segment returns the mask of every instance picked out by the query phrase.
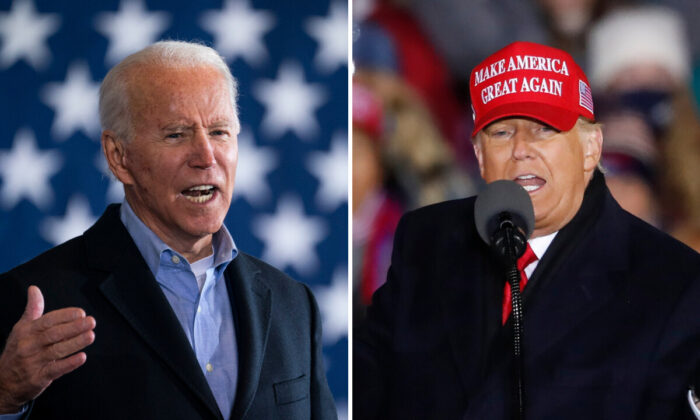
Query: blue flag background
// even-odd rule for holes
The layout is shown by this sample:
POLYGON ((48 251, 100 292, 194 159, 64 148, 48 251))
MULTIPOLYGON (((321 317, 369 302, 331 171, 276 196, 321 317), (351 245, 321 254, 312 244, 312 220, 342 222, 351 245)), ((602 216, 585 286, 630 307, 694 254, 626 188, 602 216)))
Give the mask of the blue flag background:
POLYGON ((97 99, 99 84, 110 67, 129 54, 159 39, 198 40, 216 48, 226 59, 239 83, 239 107, 243 130, 239 140, 239 162, 234 199, 226 221, 239 249, 265 260, 313 287, 324 319, 324 350, 329 381, 338 405, 340 418, 347 418, 348 356, 348 295, 347 280, 348 234, 347 175, 348 171, 347 2, 342 0, 305 2, 261 0, 197 1, 161 0, 55 1, 50 0, 0 0, 0 273, 88 229, 109 203, 122 201, 122 186, 111 178, 101 155, 97 99))

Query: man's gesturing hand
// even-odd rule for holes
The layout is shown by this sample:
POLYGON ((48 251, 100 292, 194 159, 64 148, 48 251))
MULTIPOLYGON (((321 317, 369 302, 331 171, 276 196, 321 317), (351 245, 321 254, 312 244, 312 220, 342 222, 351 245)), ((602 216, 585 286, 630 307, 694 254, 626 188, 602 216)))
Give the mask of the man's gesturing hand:
POLYGON ((92 343, 95 337, 93 330, 96 324, 95 319, 79 308, 65 308, 53 311, 43 315, 44 307, 43 295, 38 287, 30 286, 28 290, 28 301, 23 315, 14 326, 6 342, 5 347, 0 357, 0 414, 17 412, 25 404, 38 396, 57 378, 76 369, 86 361, 86 354, 82 352, 76 353, 92 343))

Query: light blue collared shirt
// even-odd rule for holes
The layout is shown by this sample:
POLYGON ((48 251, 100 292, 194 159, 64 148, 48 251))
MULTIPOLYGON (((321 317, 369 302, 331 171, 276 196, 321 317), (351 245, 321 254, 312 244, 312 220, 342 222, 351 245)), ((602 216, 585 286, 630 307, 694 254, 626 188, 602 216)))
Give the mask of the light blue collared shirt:
POLYGON ((120 217, 161 288, 175 313, 192 347, 224 418, 229 419, 236 393, 238 370, 238 352, 231 303, 223 274, 226 267, 237 256, 238 251, 230 234, 225 226, 215 233, 212 239, 213 251, 213 263, 207 269, 201 292, 190 264, 185 258, 167 245, 137 217, 125 199, 120 210, 120 217))
MULTIPOLYGON (((176 315, 196 355, 197 359, 220 409, 225 419, 229 419, 236 394, 238 370, 238 357, 236 337, 231 305, 223 273, 228 264, 237 256, 238 251, 230 234, 225 225, 213 235, 213 264, 206 268, 203 285, 201 291, 190 265, 186 259, 167 245, 137 217, 125 199, 120 210, 120 218, 155 277, 176 315)), ((28 406, 24 405, 19 413, 0 415, 0 420, 18 420, 26 413, 28 406)))

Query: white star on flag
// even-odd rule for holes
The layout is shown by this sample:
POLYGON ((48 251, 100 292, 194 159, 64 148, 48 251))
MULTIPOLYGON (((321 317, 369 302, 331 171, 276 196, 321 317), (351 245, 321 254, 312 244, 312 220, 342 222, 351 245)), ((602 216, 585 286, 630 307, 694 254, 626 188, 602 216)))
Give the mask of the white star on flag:
POLYGON ((312 17, 307 20, 306 29, 307 33, 316 40, 319 45, 315 58, 315 64, 321 71, 330 72, 347 63, 348 49, 348 20, 347 5, 340 2, 335 2, 330 5, 329 14, 327 18, 312 17))
POLYGON ((0 68, 8 68, 22 58, 36 70, 45 69, 51 57, 51 53, 47 45, 47 39, 58 30, 61 21, 58 14, 37 14, 32 0, 16 0, 8 13, 0 13, 0 38, 2 42, 2 48, 0 48, 0 68))
POLYGON ((333 275, 332 284, 329 286, 317 286, 314 291, 323 320, 323 340, 325 345, 332 345, 348 334, 348 278, 346 269, 336 269, 333 275))
POLYGON ((281 269, 290 266, 302 275, 310 275, 318 268, 319 260, 315 248, 326 234, 327 228, 322 218, 313 216, 307 216, 304 212, 303 204, 298 196, 286 195, 279 200, 276 214, 259 216, 253 221, 252 230, 265 244, 262 259, 281 269))
POLYGON ((98 110, 99 94, 99 84, 93 82, 88 65, 82 61, 76 61, 69 66, 64 83, 47 83, 42 92, 42 100, 54 110, 55 115, 52 127, 52 134, 57 140, 62 141, 73 135, 76 131, 81 130, 88 137, 96 141, 100 130, 98 110))
POLYGON ((316 195, 316 201, 320 207, 330 211, 334 210, 338 206, 347 200, 348 188, 348 149, 347 136, 337 132, 333 137, 331 145, 331 149, 328 153, 320 152, 311 153, 307 161, 307 169, 319 180, 320 185, 316 195))
POLYGON ((325 92, 321 85, 305 83, 303 68, 297 63, 288 62, 281 65, 277 80, 262 80, 253 86, 253 92, 256 98, 265 105, 266 109, 262 123, 262 128, 269 136, 280 137, 288 130, 292 131, 303 140, 308 140, 317 134, 319 127, 317 120, 314 114, 317 108, 322 105, 326 98, 325 92))
POLYGON ((4 180, 0 192, 0 199, 4 208, 11 209, 23 198, 27 198, 38 208, 43 209, 52 203, 54 195, 52 188, 49 183, 49 179, 58 172, 62 165, 62 156, 58 151, 52 150, 42 151, 37 148, 34 133, 28 129, 19 129, 15 135, 12 148, 9 152, 0 150, 0 177, 4 180))
POLYGON ((249 133, 245 132, 238 136, 238 164, 236 172, 235 195, 236 198, 245 198, 250 204, 259 205, 267 201, 271 195, 271 191, 266 179, 267 175, 272 171, 277 164, 278 158, 273 148, 256 147, 249 133))
POLYGON ((100 13, 95 19, 95 29, 109 39, 109 44, 105 59, 106 63, 113 65, 130 54, 138 51, 156 41, 169 24, 170 16, 167 12, 158 11, 148 12, 142 0, 121 0, 118 12, 108 12, 100 13))
POLYGON ((41 223, 41 233, 44 238, 53 245, 57 245, 82 234, 97 220, 92 214, 88 200, 83 196, 79 194, 75 194, 69 199, 64 217, 48 217, 41 223))
POLYGON ((262 38, 275 24, 274 14, 266 11, 254 10, 247 0, 227 0, 221 10, 210 10, 202 13, 199 22, 201 27, 214 35, 214 48, 231 62, 240 56, 253 66, 261 63, 267 58, 268 54, 262 38))

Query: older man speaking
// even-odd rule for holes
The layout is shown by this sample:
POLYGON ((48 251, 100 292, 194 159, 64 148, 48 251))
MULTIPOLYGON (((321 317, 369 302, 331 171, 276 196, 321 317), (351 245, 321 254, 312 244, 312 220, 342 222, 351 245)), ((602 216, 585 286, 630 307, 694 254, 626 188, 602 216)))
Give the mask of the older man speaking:
POLYGON ((261 261, 238 251, 223 222, 232 198, 237 160, 237 137, 240 127, 236 106, 236 83, 223 59, 212 49, 198 44, 170 41, 157 43, 124 59, 107 74, 100 90, 100 116, 103 127, 102 148, 112 173, 124 184, 125 200, 121 205, 112 205, 86 233, 0 276, 0 337, 8 338, 0 358, 0 414, 15 414, 3 418, 78 419, 201 419, 258 418, 323 419, 337 417, 325 376, 321 350, 320 316, 310 290, 261 261))
POLYGON ((470 82, 475 124, 472 140, 482 176, 486 182, 507 179, 525 188, 534 208, 534 231, 519 265, 524 310, 522 339, 519 343, 521 370, 513 369, 515 360, 511 336, 511 290, 500 262, 476 232, 473 197, 421 208, 404 216, 395 235, 394 251, 387 284, 376 292, 365 323, 354 336, 354 414, 362 419, 415 418, 466 419, 654 419, 693 418, 688 399, 693 373, 700 366, 700 255, 621 209, 609 193, 598 165, 603 140, 599 126, 594 123, 593 101, 586 76, 567 53, 542 45, 517 41, 494 54, 474 69, 470 82), (512 405, 512 390, 518 388, 523 406, 512 405), (521 375, 521 389, 514 386, 518 371, 521 375))

